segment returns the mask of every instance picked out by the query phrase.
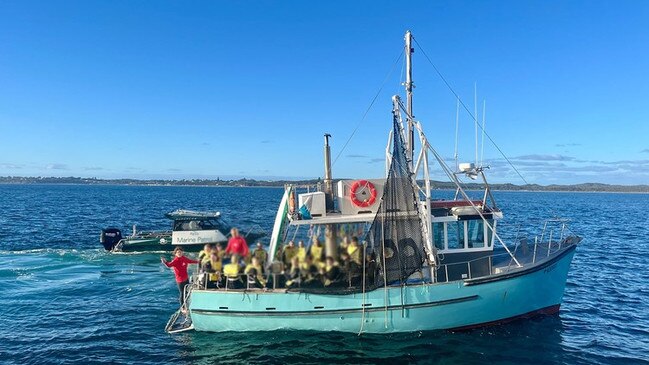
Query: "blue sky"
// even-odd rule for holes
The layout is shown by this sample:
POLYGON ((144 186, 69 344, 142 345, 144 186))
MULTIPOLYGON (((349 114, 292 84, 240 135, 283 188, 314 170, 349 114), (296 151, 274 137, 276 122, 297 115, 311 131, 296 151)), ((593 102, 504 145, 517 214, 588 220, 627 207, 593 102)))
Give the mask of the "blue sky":
MULTIPOLYGON (((408 28, 471 110, 475 82, 480 102, 486 100, 486 129, 529 182, 544 184, 590 182, 649 184, 649 5, 646 1, 492 1, 414 2, 406 8, 392 1, 355 2, 119 1, 4 1, 0 3, 0 175, 161 178, 270 177, 317 177, 322 175, 322 133, 332 133, 332 155, 340 155, 334 166, 335 177, 381 177, 384 151, 391 120, 391 95, 402 92, 402 62, 394 63, 401 50, 404 32, 408 28), (346 149, 340 151, 383 82, 387 80, 375 103, 346 149)), ((414 54, 415 117, 422 122, 433 145, 447 158, 454 154, 455 100, 418 49, 414 54)), ((486 143, 484 157, 493 181, 523 183, 492 146, 486 143)), ((474 160, 473 123, 465 112, 460 117, 460 160, 474 160)))

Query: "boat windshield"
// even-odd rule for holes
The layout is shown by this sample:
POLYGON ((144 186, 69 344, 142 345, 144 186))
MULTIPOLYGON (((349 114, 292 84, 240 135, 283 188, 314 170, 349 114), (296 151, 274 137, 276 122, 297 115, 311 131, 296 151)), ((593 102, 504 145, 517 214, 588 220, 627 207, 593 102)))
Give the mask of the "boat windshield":
POLYGON ((173 231, 189 231, 212 230, 222 230, 223 224, 220 220, 216 219, 195 219, 191 220, 178 220, 174 221, 173 231))

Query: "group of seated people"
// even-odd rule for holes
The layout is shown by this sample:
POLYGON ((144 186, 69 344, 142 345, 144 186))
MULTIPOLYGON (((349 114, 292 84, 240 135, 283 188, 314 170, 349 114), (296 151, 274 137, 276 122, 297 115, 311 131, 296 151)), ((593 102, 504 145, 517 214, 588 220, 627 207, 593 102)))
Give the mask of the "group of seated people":
POLYGON ((258 243, 256 249, 251 252, 247 250, 247 254, 233 253, 223 249, 220 244, 214 245, 206 244, 198 256, 199 266, 199 270, 203 275, 201 279, 203 284, 208 288, 222 288, 226 287, 236 289, 243 287, 242 274, 256 280, 255 285, 260 284, 265 286, 265 280, 263 277, 263 266, 267 258, 267 254, 260 243, 258 243))
POLYGON ((349 240, 345 239, 339 249, 339 258, 325 255, 325 248, 316 237, 308 250, 301 240, 297 246, 291 241, 282 247, 278 247, 274 260, 266 267, 268 256, 261 243, 257 243, 256 248, 245 255, 230 254, 219 245, 205 245, 204 250, 199 253, 200 271, 204 273, 203 277, 205 288, 226 288, 230 289, 253 288, 315 288, 358 287, 363 284, 363 272, 368 283, 373 283, 376 270, 376 259, 374 254, 364 255, 364 248, 355 236, 349 240), (228 264, 224 261, 229 257, 228 264))

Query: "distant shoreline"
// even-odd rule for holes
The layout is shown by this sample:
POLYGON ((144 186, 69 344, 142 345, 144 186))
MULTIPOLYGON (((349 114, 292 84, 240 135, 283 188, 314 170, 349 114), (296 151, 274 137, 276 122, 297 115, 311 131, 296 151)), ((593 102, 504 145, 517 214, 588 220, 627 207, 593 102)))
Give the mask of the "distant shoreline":
MULTIPOLYGON (((24 177, 0 176, 0 185, 77 185, 110 186, 184 186, 207 187, 246 187, 283 188, 286 184, 307 185, 315 186, 322 183, 321 179, 299 180, 270 180, 240 179, 233 180, 211 179, 194 179, 168 180, 152 179, 148 180, 130 179, 107 179, 72 177, 24 177)), ((649 185, 618 185, 595 183, 587 183, 567 185, 540 185, 536 184, 516 185, 508 183, 502 184, 490 184, 493 191, 547 192, 596 192, 619 193, 649 193, 649 185)), ((455 190, 454 184, 449 182, 431 181, 434 190, 455 190)), ((477 183, 468 183, 463 186, 468 190, 482 190, 485 185, 477 183)))

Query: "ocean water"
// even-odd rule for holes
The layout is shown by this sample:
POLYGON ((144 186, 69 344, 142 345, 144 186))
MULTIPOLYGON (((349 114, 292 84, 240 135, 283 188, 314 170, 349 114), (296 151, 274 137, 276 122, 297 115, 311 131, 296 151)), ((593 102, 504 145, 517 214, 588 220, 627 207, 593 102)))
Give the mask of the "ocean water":
POLYGON ((159 263, 159 254, 110 254, 101 249, 98 240, 100 229, 112 225, 127 229, 135 223, 139 229, 167 228, 169 224, 162 214, 177 208, 220 210, 226 218, 242 226, 258 225, 269 233, 282 190, 267 188, 139 187, 115 186, 66 186, 60 185, 22 186, 0 185, 0 363, 30 364, 117 363, 121 364, 302 363, 420 363, 457 364, 461 363, 530 364, 649 364, 649 226, 646 212, 649 207, 649 194, 494 192, 506 218, 500 226, 500 232, 509 239, 524 232, 531 235, 540 233, 543 217, 558 215, 572 220, 571 230, 586 238, 578 248, 569 277, 560 314, 462 333, 426 332, 403 335, 366 335, 308 332, 234 333, 188 333, 169 335, 164 332, 165 323, 177 307, 177 293, 172 273, 159 263))

